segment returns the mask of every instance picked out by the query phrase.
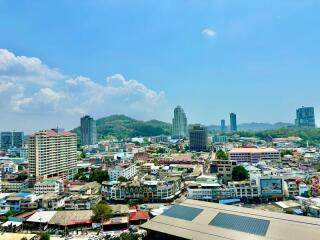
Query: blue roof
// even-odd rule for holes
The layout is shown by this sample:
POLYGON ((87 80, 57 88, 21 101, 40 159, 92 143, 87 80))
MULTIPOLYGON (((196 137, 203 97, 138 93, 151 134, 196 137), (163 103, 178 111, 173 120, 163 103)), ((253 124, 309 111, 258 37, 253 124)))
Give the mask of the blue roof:
POLYGON ((165 211, 164 212, 162 215, 175 218, 184 220, 191 221, 199 215, 203 210, 203 209, 196 208, 184 206, 182 205, 175 205, 165 211))
POLYGON ((256 218, 243 216, 232 214, 230 214, 219 212, 212 220, 209 224, 209 225, 233 230, 247 233, 256 235, 265 236, 267 232, 270 222, 269 220, 260 219, 256 218))
POLYGON ((240 199, 222 199, 224 200, 219 200, 219 204, 229 204, 240 203, 240 199))
POLYGON ((293 214, 298 215, 303 215, 303 211, 300 209, 294 209, 292 210, 293 214))
POLYGON ((16 197, 26 197, 30 195, 31 195, 31 193, 23 192, 16 194, 16 197))

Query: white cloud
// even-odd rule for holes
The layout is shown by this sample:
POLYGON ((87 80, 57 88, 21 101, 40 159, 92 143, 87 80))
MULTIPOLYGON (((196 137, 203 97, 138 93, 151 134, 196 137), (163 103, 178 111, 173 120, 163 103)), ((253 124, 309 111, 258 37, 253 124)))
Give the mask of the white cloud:
POLYGON ((164 101, 164 92, 152 90, 137 80, 126 79, 123 75, 119 73, 107 77, 105 82, 100 83, 90 78, 83 76, 70 77, 62 73, 56 69, 53 69, 42 63, 40 59, 32 57, 18 56, 5 49, 0 49, 0 107, 5 110, 4 114, 24 114, 23 117, 35 114, 42 117, 38 120, 44 122, 48 115, 57 114, 62 117, 74 116, 76 122, 78 117, 84 114, 93 114, 97 116, 103 116, 115 113, 122 113, 143 118, 154 118, 164 101))
POLYGON ((213 30, 209 28, 204 29, 202 31, 202 35, 204 35, 206 37, 210 37, 210 38, 215 36, 216 34, 217 33, 213 30))
POLYGON ((65 76, 56 69, 52 69, 42 63, 40 59, 32 57, 21 56, 17 56, 11 52, 6 49, 0 49, 0 80, 6 81, 19 82, 26 82, 31 83, 42 86, 49 86, 53 85, 57 81, 63 79, 65 76))

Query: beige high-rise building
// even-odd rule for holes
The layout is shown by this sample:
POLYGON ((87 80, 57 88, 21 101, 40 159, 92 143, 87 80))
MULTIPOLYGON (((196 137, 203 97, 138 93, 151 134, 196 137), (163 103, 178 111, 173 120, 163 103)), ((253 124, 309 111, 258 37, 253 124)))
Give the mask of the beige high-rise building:
POLYGON ((77 171, 76 165, 77 161, 77 137, 75 133, 67 132, 60 132, 58 129, 48 130, 37 132, 31 135, 29 139, 29 146, 28 150, 29 158, 29 180, 32 185, 37 181, 49 178, 55 177, 59 177, 63 179, 68 179, 72 177, 77 171))

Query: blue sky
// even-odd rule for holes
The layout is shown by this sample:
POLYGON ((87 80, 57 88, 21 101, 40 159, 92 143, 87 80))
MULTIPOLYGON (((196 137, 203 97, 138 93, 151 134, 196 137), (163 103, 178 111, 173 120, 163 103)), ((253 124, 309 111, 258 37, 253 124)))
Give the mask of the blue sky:
POLYGON ((320 2, 316 0, 248 1, 200 0, 147 0, 141 1, 123 0, 48 0, 44 1, 0 0, 0 105, 3 115, 0 121, 0 129, 15 129, 33 131, 58 125, 68 129, 78 125, 81 114, 91 114, 96 118, 119 112, 143 120, 156 119, 171 121, 174 106, 181 105, 185 110, 190 122, 200 122, 206 124, 216 124, 231 112, 237 113, 239 122, 293 122, 296 108, 303 105, 316 107, 316 114, 320 117, 320 69, 320 30, 320 2))

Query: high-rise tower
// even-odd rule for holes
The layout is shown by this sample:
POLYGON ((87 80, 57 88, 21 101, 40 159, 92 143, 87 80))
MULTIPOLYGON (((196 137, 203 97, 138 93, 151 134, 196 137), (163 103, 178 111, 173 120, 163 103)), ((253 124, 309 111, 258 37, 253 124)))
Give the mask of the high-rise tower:
POLYGON ((81 118, 81 144, 82 146, 89 145, 95 145, 97 142, 96 123, 95 120, 91 117, 87 115, 81 118))
POLYGON ((187 118, 185 113, 181 106, 177 106, 174 110, 174 117, 172 121, 172 138, 175 139, 179 139, 187 137, 188 132, 187 125, 187 118))

